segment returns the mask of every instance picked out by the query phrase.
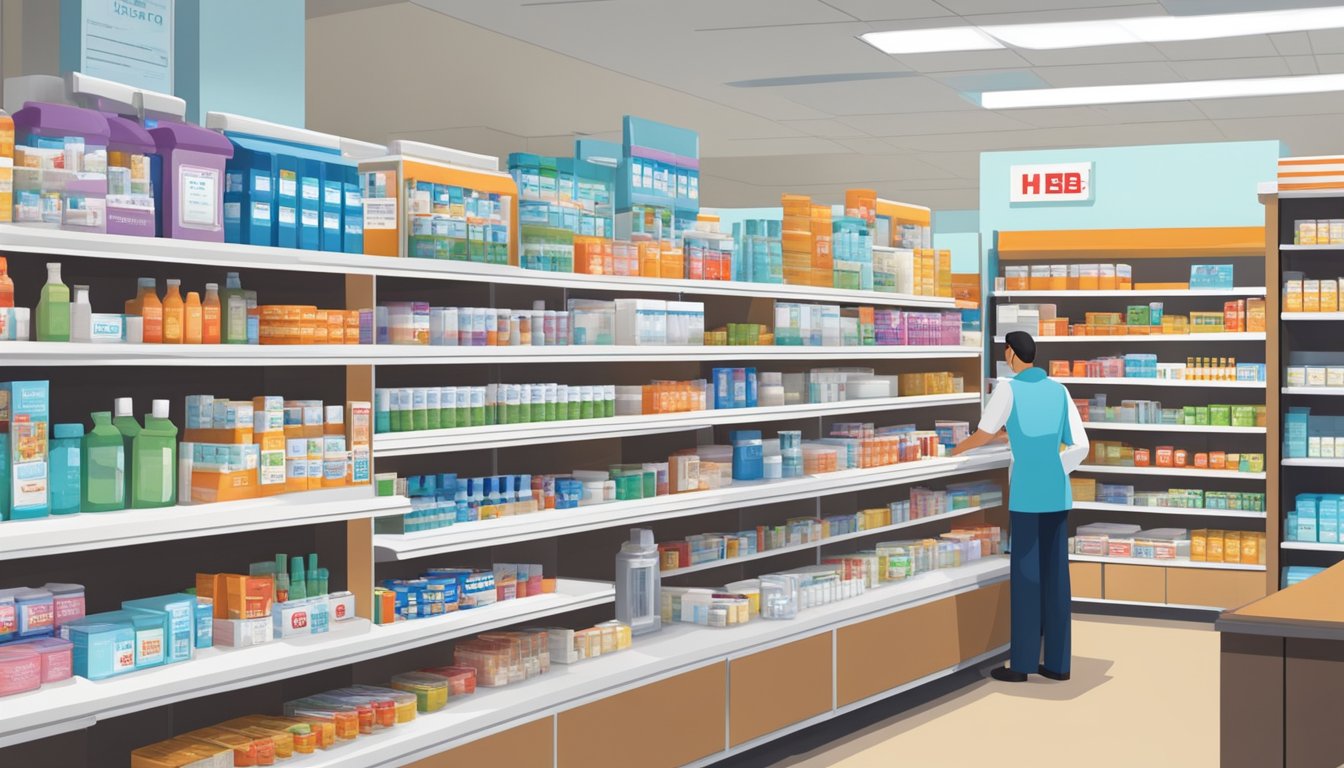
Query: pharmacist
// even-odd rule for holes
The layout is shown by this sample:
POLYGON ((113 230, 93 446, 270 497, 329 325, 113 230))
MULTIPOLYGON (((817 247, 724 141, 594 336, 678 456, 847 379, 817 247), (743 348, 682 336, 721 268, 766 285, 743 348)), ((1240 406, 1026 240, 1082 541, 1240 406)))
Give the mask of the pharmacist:
POLYGON ((1011 656, 1009 666, 993 670, 992 677, 1005 682, 1024 682, 1032 672, 1053 680, 1066 680, 1070 677, 1071 629, 1067 515, 1073 503, 1068 475, 1088 456, 1089 445, 1080 415, 1066 388, 1035 366, 1036 343, 1030 334, 1018 331, 1006 335, 1005 359, 1015 376, 999 381, 986 407, 976 432, 954 448, 953 455, 988 444, 1006 428, 1011 452, 1009 506, 1011 530, 1011 656), (1044 659, 1040 656, 1044 637, 1044 659))

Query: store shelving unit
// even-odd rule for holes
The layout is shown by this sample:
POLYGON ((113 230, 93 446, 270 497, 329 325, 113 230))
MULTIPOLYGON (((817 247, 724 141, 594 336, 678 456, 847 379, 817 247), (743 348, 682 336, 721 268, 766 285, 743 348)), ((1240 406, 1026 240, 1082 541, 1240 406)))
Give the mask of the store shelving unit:
MULTIPOLYGON (((1286 368, 1294 358, 1306 354, 1327 355, 1344 353, 1339 337, 1337 323, 1344 319, 1344 312, 1283 312, 1283 283, 1290 271, 1308 279, 1333 279, 1339 275, 1338 260, 1344 245, 1294 245, 1296 219, 1334 218, 1344 198, 1344 188, 1300 190, 1301 179, 1286 177, 1261 185, 1260 198, 1265 207, 1266 247, 1266 269, 1271 281, 1267 304, 1271 328, 1278 335, 1268 360, 1270 388, 1279 395, 1274 413, 1279 431, 1289 407, 1310 407, 1312 415, 1344 415, 1335 398, 1344 396, 1344 387, 1286 386, 1286 368)), ((1270 590, 1281 589, 1283 568, 1291 565, 1328 566, 1339 561, 1344 551, 1339 544, 1290 541, 1284 525, 1298 493, 1330 493, 1342 491, 1332 471, 1344 467, 1344 460, 1329 458, 1280 458, 1276 465, 1266 464, 1273 471, 1272 484, 1275 488, 1269 522, 1270 590)), ((1275 455, 1283 454, 1282 436, 1275 439, 1275 455)))
MULTIPOLYGON (((235 571, 281 547, 320 549, 334 582, 356 593, 358 618, 333 624, 328 633, 240 649, 205 648, 191 661, 94 682, 78 679, 0 700, 0 763, 7 763, 7 748, 81 729, 108 734, 130 714, 164 736, 174 733, 184 707, 196 718, 278 710, 281 701, 342 683, 375 681, 451 655, 444 643, 485 631, 538 624, 585 626, 610 617, 612 558, 629 525, 653 526, 662 538, 718 529, 734 514, 740 529, 835 506, 903 500, 908 486, 993 477, 1006 489, 1006 454, 1003 450, 707 491, 463 524, 418 534, 375 533, 375 522, 410 512, 410 500, 353 487, 230 502, 0 523, 0 577, 13 578, 38 561, 54 578, 87 556, 106 566, 105 577, 89 584, 91 611, 127 598, 178 591, 198 556, 235 571), (370 623, 374 583, 440 565, 488 566, 492 562, 539 562, 559 581, 555 592, 433 618, 376 627, 370 623), (167 554, 173 569, 125 568, 127 561, 167 554)), ((443 375, 478 384, 518 376, 586 376, 643 383, 650 378, 699 378, 723 364, 801 370, 849 361, 885 372, 954 370, 965 379, 967 392, 804 405, 375 435, 375 471, 411 474, 456 469, 468 477, 528 470, 553 472, 662 458, 675 449, 724 438, 733 425, 777 425, 819 436, 831 419, 930 424, 934 417, 974 419, 980 404, 981 351, 973 347, 399 347, 378 345, 174 347, 0 342, 6 367, 53 381, 53 399, 68 395, 91 371, 105 388, 163 386, 181 407, 175 387, 245 397, 272 392, 301 398, 311 386, 328 400, 372 400, 374 388, 443 375)), ((623 703, 647 695, 689 711, 726 713, 706 731, 713 745, 675 764, 703 764, 982 662, 1003 651, 1008 640, 1006 558, 993 558, 955 569, 936 571, 780 622, 759 621, 729 631, 677 625, 636 641, 634 650, 554 670, 544 678, 456 701, 441 714, 339 750, 290 761, 295 765, 394 766, 468 745, 479 754, 501 740, 526 742, 543 720, 547 756, 588 740, 571 725, 579 713, 595 708, 649 711, 623 703), (793 687, 788 698, 806 703, 777 709, 774 722, 746 724, 740 708, 780 699, 777 675, 760 674, 779 665, 814 667, 826 676, 825 688, 793 687), (909 654, 874 676, 868 670, 891 649, 881 641, 893 626, 948 640, 929 656, 909 654)), ((757 317, 772 299, 951 310, 953 299, 796 286, 545 273, 480 264, 83 234, 0 225, 0 245, 14 274, 60 259, 68 284, 93 279, 95 303, 119 300, 138 275, 222 282, 224 270, 241 269, 248 288, 272 280, 260 299, 363 309, 399 291, 500 307, 533 296, 658 294, 730 303, 724 315, 757 317)), ((1007 523, 1002 508, 974 508, 663 575, 708 585, 723 577, 720 565, 752 575, 792 566, 833 543, 854 545, 910 526, 933 535, 956 524, 1007 523)), ((928 210, 883 202, 894 221, 928 222, 928 210)), ((55 401, 54 422, 88 415, 84 404, 55 401)), ((92 749, 104 736, 62 740, 62 749, 92 749)), ((138 403, 156 394, 133 388, 138 403)))
POLYGON ((1180 559, 1168 560, 1151 560, 1134 558, 1076 555, 1071 555, 1069 559, 1073 562, 1100 563, 1144 567, 1181 568, 1190 568, 1214 570, 1239 571, 1263 571, 1267 568, 1263 565, 1231 563, 1218 563, 1200 562, 1180 559))
MULTIPOLYGON (((990 276, 1002 275, 1004 265, 1075 263, 1128 263, 1135 282, 1175 282, 1187 280, 1191 263, 1233 263, 1238 287, 1229 291, 1179 289, 1135 290, 995 290, 986 322, 996 324, 996 306, 1008 303, 1056 303, 1059 315, 1079 320, 1086 311, 1123 311, 1127 305, 1163 300, 1171 313, 1222 309, 1225 300, 1266 296, 1267 308, 1276 290, 1261 273, 1266 232, 1258 227, 1242 227, 998 232, 989 268, 990 276)), ((1121 440, 1139 446, 1174 445, 1194 451, 1217 449, 1266 453, 1266 473, 1167 467, 1128 467, 1085 464, 1074 475, 1151 491, 1174 487, 1256 492, 1264 489, 1269 500, 1276 472, 1271 447, 1279 442, 1276 420, 1271 416, 1268 426, 1236 427, 1090 422, 1085 426, 1092 440, 1121 440)), ((1224 607, 1243 604, 1265 593, 1264 566, 1250 567, 1073 557, 1071 572, 1075 599, 1121 606, 1224 607)), ((1267 332, 1126 335, 1038 336, 1038 365, 1047 366, 1052 359, 1075 360, 1137 351, 1156 354, 1160 362, 1180 362, 1190 355, 1223 355, 1250 362, 1268 361, 1278 332, 1267 311, 1267 332)), ((1060 377, 1076 399, 1106 393, 1111 404, 1124 399, 1158 400, 1168 407, 1214 403, 1265 403, 1270 414, 1277 410, 1277 385, 1266 382, 1060 377)), ((1260 530, 1273 519, 1264 512, 1136 506, 1077 501, 1071 523, 1124 520, 1145 526, 1260 530)), ((1002 332, 993 325, 989 360, 1002 358, 1002 332)))

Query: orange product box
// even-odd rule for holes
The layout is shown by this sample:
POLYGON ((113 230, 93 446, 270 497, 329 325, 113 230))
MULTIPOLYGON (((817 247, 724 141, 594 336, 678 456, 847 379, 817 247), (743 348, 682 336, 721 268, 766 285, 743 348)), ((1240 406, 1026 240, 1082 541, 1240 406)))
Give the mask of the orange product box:
POLYGON ((1227 456, 1225 452, 1221 451, 1210 451, 1208 458, 1208 465, 1210 469, 1225 469, 1227 456))
POLYGON ((1306 279, 1302 281, 1302 311, 1307 312, 1320 312, 1320 280, 1306 279))
POLYGON ((1199 452, 1194 455, 1194 468, 1207 469, 1209 468, 1209 454, 1205 452, 1199 452))
POLYGON ((1073 362, 1072 372, 1071 376, 1078 378, 1087 378, 1087 362, 1083 360, 1078 360, 1073 362))
POLYGON ((1117 270, 1115 264, 1100 264, 1099 271, 1098 286, 1100 290, 1116 290, 1117 286, 1117 270))
POLYGON ((1151 465, 1151 454, 1149 449, 1143 448, 1135 448, 1133 453, 1134 459, 1134 466, 1139 467, 1147 467, 1151 465))
POLYGON ((224 723, 220 723, 217 727, 233 731, 260 741, 268 739, 273 743, 275 757, 282 760, 293 756, 295 749, 295 741, 294 734, 287 730, 277 730, 242 722, 231 721, 224 723))
POLYGON ((1240 539, 1240 562, 1244 564, 1262 564, 1263 542, 1263 534, 1256 532, 1242 532, 1240 539))
POLYGON ((1178 467, 1184 467, 1188 466, 1189 456, 1187 449, 1175 449, 1173 456, 1173 466, 1178 467))
POLYGON ((1335 312, 1339 310, 1339 282, 1335 279, 1324 279, 1319 281, 1320 288, 1320 292, 1319 304, 1321 312, 1335 312))
POLYGON ((325 344, 329 343, 329 314, 327 310, 318 309, 315 313, 312 328, 312 341, 316 344, 325 344))
POLYGON ((274 586, 271 577, 252 576, 236 574, 210 574, 198 573, 196 579, 197 595, 212 599, 214 618, 233 620, 263 618, 270 615, 271 602, 274 586))
MULTIPOLYGON (((1049 265, 1031 265, 1029 275, 1029 289, 1034 291, 1039 290, 1049 290, 1051 275, 1049 265)), ((920 251, 916 251, 916 257, 918 261, 920 251)))
POLYGON ((1299 312, 1303 311, 1304 301, 1303 296, 1304 284, 1304 280, 1285 280, 1283 286, 1283 312, 1299 312))
POLYGON ((1228 563, 1240 563, 1242 558, 1242 536, 1241 532, 1235 531, 1224 531, 1223 558, 1223 562, 1228 563))
POLYGON ((1266 311, 1265 300, 1261 298, 1251 298, 1246 300, 1246 330, 1250 332, 1265 332, 1266 328, 1266 311))
POLYGON ((256 469, 227 472, 214 472, 201 469, 193 469, 191 476, 191 501, 198 503, 209 503, 257 498, 260 493, 258 482, 258 474, 256 469))
POLYGON ((1224 307, 1224 320, 1223 318, 1224 331, 1230 333, 1240 332, 1242 325, 1241 319, 1244 315, 1244 302, 1238 300, 1226 301, 1224 307))
POLYGON ((1190 533, 1191 537, 1190 560, 1193 562, 1202 562, 1206 561, 1207 555, 1207 545, 1208 531, 1203 529, 1198 530, 1192 530, 1190 533))
POLYGON ((1210 530, 1207 532, 1206 551, 1206 561, 1218 563, 1224 562, 1224 532, 1220 530, 1210 530))
POLYGON ((176 737, 135 749, 131 754, 131 768, 195 768, 196 766, 235 765, 232 749, 215 743, 180 737, 176 737))
POLYGON ((1156 446, 1154 455, 1157 467, 1174 467, 1174 455, 1175 449, 1171 446, 1156 446))
POLYGON ((1133 289, 1137 291, 1179 290, 1188 290, 1189 286, 1188 282, 1140 282, 1133 284, 1133 289))
POLYGON ((219 727, 208 727, 189 732, 181 736, 185 738, 231 748, 234 752, 234 767, 239 768, 245 766, 267 766, 275 764, 276 756, 274 741, 268 738, 257 738, 219 727))
POLYGON ((347 310, 345 313, 345 344, 360 344, 360 323, 361 310, 347 310))
POLYGON ((1068 377, 1070 370, 1070 363, 1066 360, 1050 360, 1049 375, 1052 377, 1068 377))

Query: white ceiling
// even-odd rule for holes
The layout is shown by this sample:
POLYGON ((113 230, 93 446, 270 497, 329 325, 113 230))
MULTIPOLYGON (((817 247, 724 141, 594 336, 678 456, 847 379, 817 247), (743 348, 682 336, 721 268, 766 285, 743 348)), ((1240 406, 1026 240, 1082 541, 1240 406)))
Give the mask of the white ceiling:
POLYGON ((646 0, 308 0, 308 127, 374 141, 407 138, 502 156, 514 150, 570 155, 576 134, 619 141, 621 115, 634 114, 696 129, 701 137, 703 201, 712 206, 776 205, 783 192, 806 193, 833 200, 848 186, 874 187, 883 196, 945 209, 978 207, 978 156, 981 151, 1223 140, 1284 139, 1295 154, 1338 152, 1344 119, 1344 94, 1002 111, 983 110, 963 94, 993 89, 1115 84, 1344 72, 1344 30, 1056 51, 1003 50, 888 56, 857 39, 862 32, 967 24, 1024 23, 1167 14, 1207 13, 1332 4, 1299 0, 646 0))

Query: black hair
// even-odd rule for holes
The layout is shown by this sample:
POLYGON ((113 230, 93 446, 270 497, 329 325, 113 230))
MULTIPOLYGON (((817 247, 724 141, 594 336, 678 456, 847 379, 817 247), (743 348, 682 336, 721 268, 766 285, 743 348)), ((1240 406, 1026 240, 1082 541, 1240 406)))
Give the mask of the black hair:
POLYGON ((1024 331, 1012 331, 1005 336, 1005 341, 1008 347, 1012 349, 1016 357, 1025 363, 1033 364, 1036 354, 1036 344, 1032 336, 1024 331))

